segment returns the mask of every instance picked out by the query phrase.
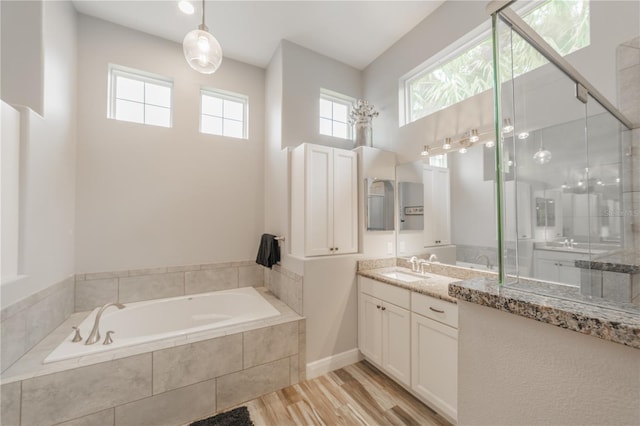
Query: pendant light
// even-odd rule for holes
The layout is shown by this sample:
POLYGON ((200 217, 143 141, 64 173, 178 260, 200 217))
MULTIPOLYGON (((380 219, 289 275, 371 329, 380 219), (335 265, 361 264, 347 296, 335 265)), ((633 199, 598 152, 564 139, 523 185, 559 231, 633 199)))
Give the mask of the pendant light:
POLYGON ((218 69, 222 61, 223 55, 222 49, 215 37, 208 32, 208 28, 205 24, 205 1, 202 1, 202 23, 197 29, 193 30, 186 35, 183 41, 183 53, 190 67, 199 72, 205 74, 212 74, 218 69))
POLYGON ((538 151, 534 154, 533 158, 535 162, 541 165, 548 164, 551 160, 552 156, 551 152, 543 148, 542 137, 542 129, 540 132, 540 147, 538 151))

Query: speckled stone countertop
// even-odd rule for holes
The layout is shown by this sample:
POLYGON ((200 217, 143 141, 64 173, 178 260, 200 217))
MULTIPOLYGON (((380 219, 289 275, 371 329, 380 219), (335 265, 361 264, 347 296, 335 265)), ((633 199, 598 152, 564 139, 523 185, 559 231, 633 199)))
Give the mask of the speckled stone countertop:
POLYGON ((461 281, 458 279, 432 273, 420 274, 413 273, 411 269, 400 267, 385 267, 373 269, 363 270, 358 271, 358 275, 376 280, 388 284, 410 290, 411 291, 433 297, 453 303, 457 303, 457 299, 449 295, 448 290, 449 283, 461 281), (409 282, 395 279, 382 275, 384 273, 396 271, 422 278, 424 278, 418 281, 409 282))
POLYGON ((595 257, 590 260, 577 260, 574 265, 579 268, 633 274, 640 273, 640 255, 634 251, 626 251, 623 250, 610 253, 604 255, 595 257))
POLYGON ((478 304, 557 326, 563 328, 635 348, 640 349, 640 314, 602 307, 524 291, 508 286, 499 286, 496 279, 484 277, 479 277, 468 280, 449 284, 449 295, 460 300, 478 304))

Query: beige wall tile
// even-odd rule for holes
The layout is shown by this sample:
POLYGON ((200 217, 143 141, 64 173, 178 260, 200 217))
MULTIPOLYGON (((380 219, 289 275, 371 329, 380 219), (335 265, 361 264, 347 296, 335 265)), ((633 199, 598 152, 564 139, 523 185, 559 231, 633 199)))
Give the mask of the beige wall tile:
POLYGON ((0 388, 0 397, 1 401, 0 408, 0 424, 8 426, 11 426, 20 424, 20 410, 21 388, 21 382, 13 382, 15 383, 3 384, 0 388))
POLYGON ((77 281, 76 284, 75 309, 76 312, 91 310, 98 306, 101 306, 109 302, 117 302, 118 298, 118 278, 111 278, 109 279, 104 279, 84 281, 77 281))
POLYGON ((115 278, 126 277, 129 275, 128 271, 109 271, 111 272, 106 272, 86 273, 85 275, 85 279, 88 280, 98 279, 115 278))
POLYGON ((110 408, 105 410, 94 413, 72 420, 58 424, 57 426, 110 426, 114 424, 114 418, 115 414, 114 412, 114 408, 110 408))
POLYGON ((29 308, 26 313, 27 317, 26 322, 27 335, 25 349, 28 350, 34 346, 73 313, 74 309, 75 289, 75 283, 73 278, 69 278, 64 286, 58 291, 52 294, 29 308))
POLYGON ((151 370, 151 353, 131 357, 38 377, 24 381, 22 388, 22 426, 52 424, 78 418, 120 404, 150 396, 152 391, 151 370))
POLYGON ((298 322, 292 322, 250 331, 244 333, 244 369, 290 356, 298 353, 298 322))
POLYGON ((26 351, 27 330, 26 327, 26 311, 22 311, 2 321, 0 325, 0 334, 1 338, 0 349, 0 354, 1 370, 4 371, 22 356, 26 351))
POLYGON ((217 379, 217 387, 216 391, 217 409, 222 410, 270 392, 281 389, 289 385, 289 357, 283 359, 251 368, 224 376, 217 379))
POLYGON ((184 294, 184 273, 180 272, 170 273, 121 278, 119 280, 119 301, 123 303, 162 298, 179 296, 184 294))
POLYGON ((191 294, 238 288, 238 267, 227 267, 225 268, 208 269, 206 270, 185 272, 185 294, 191 294))
POLYGON ((251 265, 249 266, 242 266, 238 267, 239 275, 239 287, 253 286, 255 287, 264 286, 264 278, 263 267, 258 265, 251 265))
POLYGON ((157 351, 153 353, 153 395, 180 387, 210 379, 237 371, 242 370, 242 334, 237 334, 157 351))
POLYGON ((174 426, 190 422, 212 414, 216 411, 215 398, 215 379, 203 382, 164 393, 116 407, 115 412, 115 426, 140 426, 144 425, 163 426, 174 426))
POLYGON ((167 272, 167 267, 158 267, 154 268, 150 268, 131 270, 128 271, 128 276, 130 277, 146 275, 162 274, 167 272))

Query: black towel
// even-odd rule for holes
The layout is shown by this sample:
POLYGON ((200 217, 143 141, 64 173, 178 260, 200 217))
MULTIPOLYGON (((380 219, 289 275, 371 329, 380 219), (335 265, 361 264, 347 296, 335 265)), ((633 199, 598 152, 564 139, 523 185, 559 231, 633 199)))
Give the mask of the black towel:
POLYGON ((257 256, 256 263, 270 268, 275 264, 280 261, 280 250, 278 242, 275 235, 267 234, 263 234, 261 239, 257 256))

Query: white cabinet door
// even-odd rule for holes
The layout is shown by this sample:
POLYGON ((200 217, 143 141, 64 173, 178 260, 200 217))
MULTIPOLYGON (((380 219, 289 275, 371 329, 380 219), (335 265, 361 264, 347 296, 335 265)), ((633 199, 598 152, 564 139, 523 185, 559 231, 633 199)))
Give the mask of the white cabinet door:
POLYGON ((450 176, 449 169, 429 166, 425 166, 423 174, 424 196, 424 240, 425 246, 443 245, 450 244, 450 176))
POLYGON ((541 279, 541 280, 557 282, 559 281, 559 276, 557 264, 556 260, 540 258, 534 260, 535 264, 535 278, 541 279))
POLYGON ((305 211, 305 255, 310 256, 333 254, 333 241, 333 187, 334 183, 333 176, 333 149, 328 147, 315 145, 307 145, 305 153, 305 211))
POLYGON ((558 282, 572 285, 576 286, 580 286, 581 282, 581 269, 576 267, 575 266, 575 261, 566 261, 562 260, 557 262, 558 268, 558 282))
POLYGON ((426 401, 453 419, 457 419, 457 330, 453 328, 412 312, 412 381, 411 388, 426 401))
POLYGON ((399 381, 405 385, 410 386, 410 333, 411 323, 409 311, 389 303, 383 302, 382 307, 382 365, 383 369, 393 376, 399 381))
POLYGON ((362 354, 378 365, 382 365, 382 323, 381 304, 380 300, 364 293, 359 293, 359 311, 358 334, 358 345, 362 354))
POLYGON ((357 193, 357 152, 335 149, 333 161, 333 253, 337 254, 350 253, 354 253, 358 251, 357 221, 358 214, 357 193))

